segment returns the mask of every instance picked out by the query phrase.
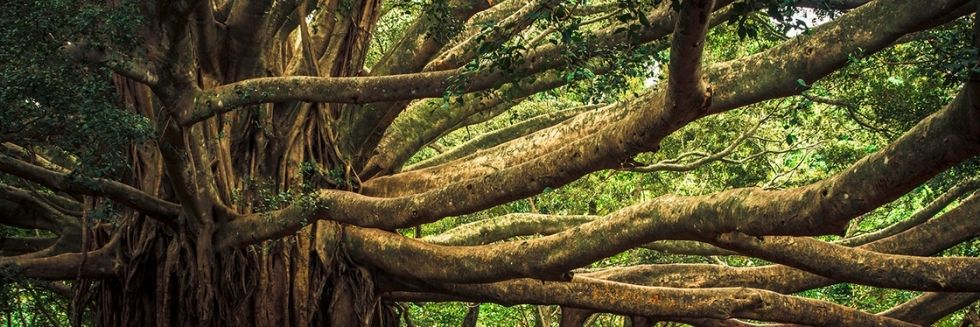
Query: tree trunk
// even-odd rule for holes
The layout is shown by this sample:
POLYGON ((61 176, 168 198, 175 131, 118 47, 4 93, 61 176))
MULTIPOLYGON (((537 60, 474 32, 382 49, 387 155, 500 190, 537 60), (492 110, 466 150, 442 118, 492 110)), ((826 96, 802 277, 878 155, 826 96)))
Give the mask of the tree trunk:
MULTIPOLYGON (((246 214, 278 209, 303 190, 303 173, 338 172, 342 180, 355 181, 344 154, 336 151, 345 139, 332 134, 331 125, 336 125, 337 106, 292 102, 260 105, 184 130, 172 140, 160 140, 188 158, 149 149, 133 149, 134 184, 161 197, 185 202, 173 176, 181 173, 179 165, 198 166, 194 153, 209 159, 211 168, 199 173, 214 180, 213 198, 192 199, 212 208, 203 213, 189 209, 182 212, 177 224, 171 226, 145 218, 127 220, 122 237, 120 279, 91 282, 97 324, 104 326, 308 326, 396 326, 399 320, 376 294, 373 272, 352 261, 336 241, 325 245, 326 221, 307 226, 294 235, 240 248, 223 248, 214 242, 215 229, 231 218, 221 208, 246 214), (301 171, 302 163, 311 163, 311 171, 301 171)), ((204 89, 249 78, 287 75, 356 76, 361 74, 368 42, 380 7, 378 0, 338 1, 327 1, 314 20, 298 22, 304 43, 290 57, 277 52, 282 47, 292 47, 285 38, 263 31, 229 30, 242 38, 276 46, 262 47, 246 44, 225 44, 236 56, 215 58, 222 63, 201 66, 196 86, 204 89), (309 38, 319 38, 320 48, 312 48, 309 38)), ((119 78, 116 83, 118 91, 135 110, 149 116, 167 109, 142 85, 119 78)), ((250 19, 273 19, 275 8, 258 8, 269 4, 241 2, 256 8, 233 8, 227 24, 243 26, 250 19)), ((294 13, 304 18, 312 12, 301 5, 294 13)), ((335 183, 334 188, 351 188, 351 183, 335 183)), ((197 43, 207 42, 202 35, 195 35, 197 43)), ((197 62, 207 61, 206 56, 197 55, 197 62)))

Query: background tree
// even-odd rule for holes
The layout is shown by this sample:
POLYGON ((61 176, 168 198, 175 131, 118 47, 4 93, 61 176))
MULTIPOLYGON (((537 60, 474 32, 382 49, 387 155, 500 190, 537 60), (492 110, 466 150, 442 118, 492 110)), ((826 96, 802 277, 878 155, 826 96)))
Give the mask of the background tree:
POLYGON ((307 325, 522 324, 576 326, 588 323, 750 325, 752 321, 841 326, 929 325, 979 299, 977 156, 980 152, 980 117, 974 3, 966 0, 786 1, 505 1, 437 0, 433 2, 356 0, 296 1, 15 1, 3 5, 0 59, 0 193, 2 312, 8 325, 68 322, 78 325, 307 325), (511 315, 479 303, 520 304, 511 315), (463 302, 430 310, 412 303, 463 302), (823 23, 809 30, 805 14, 823 23))

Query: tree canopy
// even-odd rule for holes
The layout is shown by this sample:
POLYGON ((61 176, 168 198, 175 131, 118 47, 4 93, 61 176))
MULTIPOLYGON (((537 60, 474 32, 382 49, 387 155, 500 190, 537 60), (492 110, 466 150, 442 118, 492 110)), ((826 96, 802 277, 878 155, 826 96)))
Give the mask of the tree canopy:
POLYGON ((766 325, 859 326, 980 325, 980 223, 980 71, 976 1, 960 0, 492 0, 145 0, 9 0, 0 9, 0 215, 0 325, 156 326, 750 326, 766 325))

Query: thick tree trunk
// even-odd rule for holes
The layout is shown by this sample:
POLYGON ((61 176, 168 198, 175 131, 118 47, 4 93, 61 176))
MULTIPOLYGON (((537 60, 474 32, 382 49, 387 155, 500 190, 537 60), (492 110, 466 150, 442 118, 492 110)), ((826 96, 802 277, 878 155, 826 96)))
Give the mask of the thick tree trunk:
MULTIPOLYGON (((132 159, 134 185, 147 192, 182 204, 184 208, 176 224, 170 225, 144 218, 130 219, 120 230, 121 236, 119 278, 95 282, 85 295, 94 300, 97 326, 396 326, 393 311, 380 303, 371 271, 352 262, 336 240, 329 245, 324 222, 308 226, 294 235, 241 248, 223 247, 215 242, 215 231, 239 212, 244 214, 276 210, 303 191, 301 164, 312 163, 320 172, 343 172, 341 179, 355 180, 339 145, 345 140, 332 131, 338 108, 334 105, 289 102, 255 106, 182 130, 163 124, 158 128, 174 130, 170 139, 161 139, 161 152, 155 148, 135 149, 132 159), (179 188, 198 183, 197 178, 214 179, 213 199, 197 191, 190 202, 179 188), (173 177, 187 173, 182 181, 173 177)), ((214 45, 204 32, 192 36, 198 55, 184 54, 177 57, 193 57, 202 64, 196 81, 201 89, 245 79, 272 75, 359 76, 364 63, 367 45, 378 14, 380 0, 343 1, 326 1, 316 13, 299 3, 285 4, 260 1, 237 1, 227 17, 229 44, 214 45), (290 38, 262 28, 279 24, 300 24, 302 45, 294 49, 290 38), (222 45, 227 57, 201 52, 222 45), (294 53, 278 52, 284 46, 294 53), (262 48, 255 44, 275 44, 262 48), (305 20, 313 12, 314 20, 305 20)), ((148 118, 166 110, 146 86, 118 77, 116 85, 126 102, 148 118)), ((349 188, 351 183, 335 183, 332 187, 349 188)))
POLYGON ((120 279, 110 279, 95 283, 91 293, 98 326, 196 326, 200 325, 229 326, 394 326, 398 321, 375 293, 373 275, 368 269, 353 265, 340 251, 320 256, 312 239, 312 228, 305 229, 293 237, 263 243, 245 250, 233 250, 216 254, 213 270, 217 273, 214 280, 202 281, 198 271, 193 269, 191 246, 177 237, 170 236, 153 222, 144 221, 142 229, 134 229, 132 247, 127 251, 129 262, 123 269, 120 279), (203 287, 213 288, 213 295, 204 303, 196 290, 203 287))
MULTIPOLYGON (((564 46, 555 43, 530 53, 523 71, 537 80, 512 99, 500 92, 521 85, 493 70, 477 71, 463 92, 497 88, 492 96, 450 113, 430 111, 425 102, 407 107, 409 100, 443 95, 450 80, 462 76, 452 69, 473 58, 476 39, 498 45, 550 9, 554 1, 516 1, 489 9, 493 1, 451 0, 450 19, 462 21, 480 11, 510 16, 488 34, 464 25, 457 46, 444 48, 447 40, 422 38, 436 12, 423 14, 401 42, 365 75, 366 50, 380 10, 380 0, 241 1, 177 1, 145 6, 148 72, 103 58, 119 75, 113 80, 127 107, 157 123, 158 138, 130 151, 132 172, 122 180, 92 178, 79 182, 63 168, 40 168, 0 153, 0 170, 77 198, 48 221, 13 220, 15 226, 53 230, 59 239, 24 240, 2 251, 24 251, 52 241, 51 249, 31 265, 8 259, 30 277, 60 280, 101 277, 98 281, 81 281, 75 289, 73 323, 83 321, 79 304, 91 305, 97 326, 396 326, 405 310, 388 301, 417 299, 561 305, 560 326, 586 326, 595 312, 631 314, 630 326, 654 326, 653 316, 706 325, 740 325, 736 318, 815 325, 907 325, 895 319, 927 324, 977 298, 976 293, 953 295, 928 293, 879 317, 822 301, 782 295, 841 281, 929 292, 978 291, 976 259, 922 257, 959 244, 978 232, 966 219, 974 216, 980 203, 975 195, 941 217, 929 219, 966 191, 957 191, 919 217, 858 240, 874 242, 855 249, 802 237, 841 232, 850 220, 899 197, 939 173, 978 154, 977 86, 972 83, 946 108, 929 117, 893 143, 838 174, 801 188, 781 190, 737 189, 701 196, 663 196, 600 216, 539 215, 515 214, 473 223, 420 241, 403 237, 393 229, 419 226, 451 216, 472 213, 559 187, 600 169, 688 170, 731 153, 736 145, 695 163, 631 167, 638 152, 657 151, 663 138, 694 120, 765 100, 799 93, 799 82, 814 82, 846 64, 857 50, 874 52, 964 6, 965 0, 936 1, 927 5, 908 0, 877 1, 808 34, 760 54, 702 68, 701 57, 713 10, 733 1, 685 0, 677 12, 665 3, 652 12, 656 23, 640 35, 644 43, 673 34, 667 84, 630 100, 593 110, 577 109, 542 116, 507 128, 392 176, 421 147, 452 130, 497 115, 522 98, 566 83, 557 54, 564 46), (681 241, 646 245, 701 254, 747 254, 787 266, 740 268, 723 265, 653 265, 581 273, 572 270, 653 241, 681 241), (126 205, 120 226, 87 228, 86 212, 107 199, 126 205), (863 22, 872 22, 882 33, 856 33, 863 22), (934 309, 914 321, 906 315, 922 306, 934 309), (496 242, 537 233, 549 236, 512 242, 496 242), (77 238, 81 245, 65 250, 64 241, 77 238), (891 267, 888 272, 867 270, 866 266, 891 267), (81 217, 81 224, 57 217, 81 217)), ((26 205, 0 198, 0 210, 21 213, 26 205)), ((596 32, 604 43, 620 42, 614 27, 596 32)), ((479 305, 465 316, 465 326, 477 324, 479 305)), ((549 326, 551 312, 538 308, 538 323, 549 326)), ((11 199, 24 197, 14 186, 3 189, 11 199)), ((853 8, 859 1, 834 3, 853 8)))

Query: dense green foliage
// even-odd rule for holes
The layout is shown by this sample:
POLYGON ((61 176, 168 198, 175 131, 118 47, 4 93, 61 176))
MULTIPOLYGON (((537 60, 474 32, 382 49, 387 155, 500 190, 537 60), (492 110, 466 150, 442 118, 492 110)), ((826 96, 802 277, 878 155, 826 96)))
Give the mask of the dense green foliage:
POLYGON ((0 141, 15 138, 23 146, 38 144, 55 146, 78 158, 83 173, 94 175, 118 174, 125 165, 127 149, 131 141, 152 137, 152 127, 145 118, 129 113, 121 107, 121 100, 116 97, 108 70, 79 64, 64 54, 62 48, 69 42, 86 42, 108 47, 133 48, 136 43, 137 28, 140 21, 133 1, 113 9, 84 2, 57 0, 35 1, 18 0, 5 2, 0 12, 0 25, 5 26, 0 33, 0 112, 0 141))
MULTIPOLYGON (((788 188, 824 179, 887 144, 924 117, 949 102, 970 63, 976 61, 976 49, 970 46, 971 20, 963 19, 945 27, 912 36, 909 40, 868 58, 856 53, 850 66, 807 88, 804 96, 776 100, 700 120, 665 139, 659 152, 637 156, 639 163, 654 163, 694 151, 711 153, 723 150, 756 123, 767 120, 729 157, 745 161, 735 164, 715 162, 687 172, 655 172, 601 171, 540 195, 475 214, 445 219, 423 227, 421 235, 433 235, 461 224, 513 212, 602 215, 665 194, 706 194, 736 187, 788 188)), ((96 175, 124 175, 127 149, 133 140, 150 140, 155 130, 144 118, 128 113, 114 93, 107 70, 79 65, 65 58, 60 49, 68 40, 81 40, 125 49, 133 44, 140 20, 127 5, 112 10, 65 0, 6 0, 0 9, 0 126, 0 142, 15 135, 19 141, 53 145, 79 161, 82 173, 96 175)), ((438 147, 451 148, 484 133, 542 114, 591 103, 605 103, 631 97, 640 89, 659 86, 668 56, 659 44, 635 47, 594 48, 584 32, 607 26, 610 21, 634 22, 636 28, 648 24, 638 13, 651 4, 620 0, 615 16, 570 17, 559 13, 590 3, 566 2, 551 15, 539 18, 532 29, 556 31, 542 40, 520 38, 492 49, 481 49, 482 55, 467 66, 475 70, 488 64, 504 68, 520 60, 533 41, 576 44, 565 54, 575 63, 564 74, 574 84, 533 96, 493 120, 458 130, 437 140, 438 147)), ((829 19, 838 13, 820 11, 792 12, 783 1, 769 1, 768 11, 741 14, 710 33, 706 50, 708 62, 720 62, 765 50, 793 33, 806 33, 804 25, 829 19)), ((0 326, 28 326, 53 324, 67 320, 68 302, 38 284, 6 279, 0 281, 0 326)), ((872 231, 908 217, 955 184, 980 168, 980 161, 974 159, 938 177, 896 201, 856 220, 848 233, 872 231)), ((838 284, 802 293, 875 313, 915 297, 916 292, 888 290, 849 284, 838 284)), ((368 67, 390 48, 427 3, 415 1, 388 1, 368 57, 368 67)), ((541 312, 553 312, 528 305, 509 307, 482 303, 479 324, 486 326, 537 326, 542 324, 541 312)), ((468 308, 466 303, 410 304, 411 320, 418 326, 458 326, 468 308)), ((669 255, 646 249, 635 249, 595 263, 592 267, 661 262, 714 262, 711 258, 669 255)), ((980 241, 975 240, 948 250, 949 254, 980 256, 980 241)), ((762 265, 766 262, 725 256, 721 260, 732 266, 762 265)), ((602 316, 595 319, 595 326, 622 326, 622 317, 602 316)), ((438 153, 429 147, 413 158, 412 164, 438 153)), ((0 229, 0 237, 27 235, 25 230, 0 229)), ((940 325, 949 326, 959 322, 955 314, 940 325)), ((435 19, 434 25, 454 25, 435 19)), ((432 38, 445 33, 434 28, 432 38)))

